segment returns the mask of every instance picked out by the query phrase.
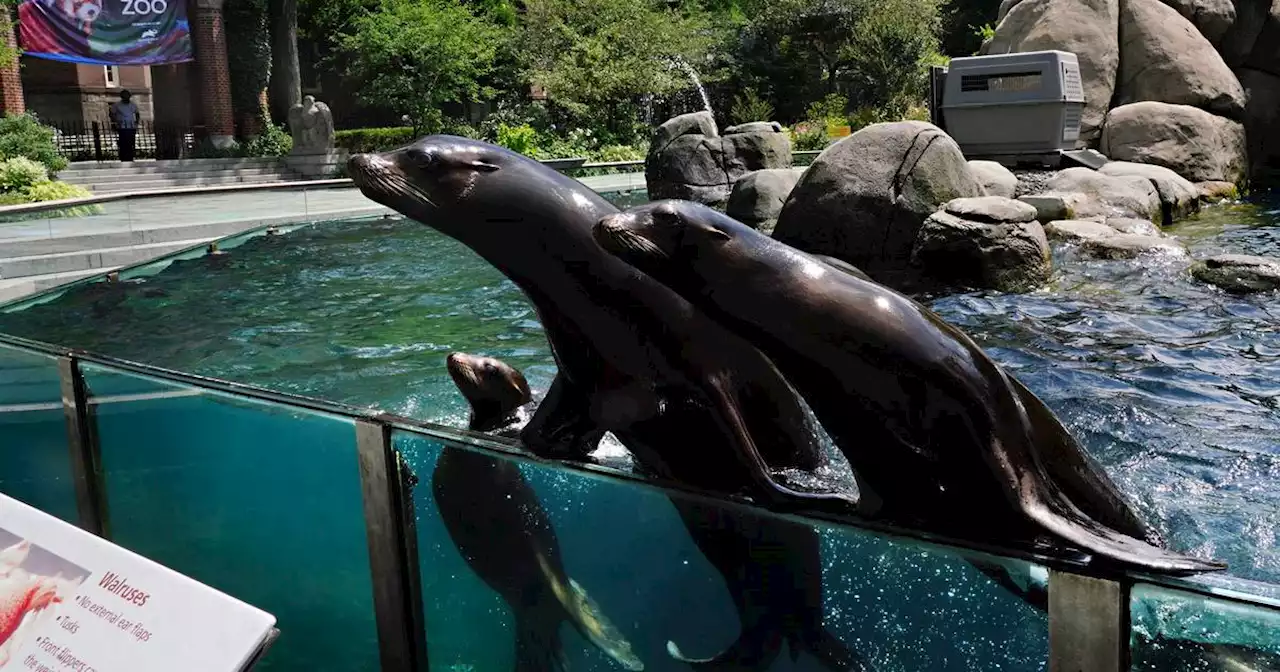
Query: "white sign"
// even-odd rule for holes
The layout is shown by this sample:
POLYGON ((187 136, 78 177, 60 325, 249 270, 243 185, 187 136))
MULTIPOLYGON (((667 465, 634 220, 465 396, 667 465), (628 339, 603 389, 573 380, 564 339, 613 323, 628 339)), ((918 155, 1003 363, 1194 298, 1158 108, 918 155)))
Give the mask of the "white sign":
POLYGON ((271 615, 9 497, 0 494, 0 672, 231 672, 244 669, 273 634, 275 618, 271 615))

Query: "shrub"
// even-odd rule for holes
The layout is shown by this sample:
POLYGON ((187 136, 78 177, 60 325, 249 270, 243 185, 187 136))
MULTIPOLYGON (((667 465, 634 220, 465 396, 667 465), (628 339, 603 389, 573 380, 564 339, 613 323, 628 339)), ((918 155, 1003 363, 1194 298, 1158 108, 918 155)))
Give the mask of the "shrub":
POLYGON ((637 147, 626 145, 607 145, 602 147, 591 156, 591 160, 597 162, 608 162, 637 161, 646 159, 646 152, 642 149, 637 147))
POLYGON ((0 191, 9 192, 23 191, 35 184, 49 179, 48 171, 43 164, 25 157, 16 157, 0 161, 0 191))
POLYGON ((538 134, 532 127, 527 125, 509 126, 504 123, 497 126, 495 143, 515 152, 529 156, 533 156, 537 148, 538 134))
POLYGON ((826 129, 825 122, 821 123, 807 123, 797 124, 791 131, 791 137, 793 148, 797 151, 819 151, 825 148, 829 141, 826 129))
POLYGON ((415 140, 417 136, 413 128, 407 126, 403 127, 370 128, 345 130, 335 132, 335 145, 352 153, 362 153, 391 150, 409 144, 415 140))
POLYGON ((282 126, 266 123, 264 132, 244 144, 244 155, 252 157, 261 157, 282 156, 287 154, 292 150, 293 144, 292 136, 282 126))
POLYGON ((80 186, 64 182, 44 180, 27 188, 26 193, 31 202, 39 202, 90 197, 92 193, 80 186))
POLYGON ((748 88, 735 97, 730 110, 730 118, 733 124, 741 124, 756 121, 770 121, 774 111, 773 106, 767 101, 759 97, 754 89, 748 88))
POLYGON ((7 114, 0 121, 0 161, 22 156, 43 164, 52 176, 67 167, 67 160, 58 154, 57 148, 54 138, 54 129, 40 124, 36 117, 29 113, 19 115, 7 114))

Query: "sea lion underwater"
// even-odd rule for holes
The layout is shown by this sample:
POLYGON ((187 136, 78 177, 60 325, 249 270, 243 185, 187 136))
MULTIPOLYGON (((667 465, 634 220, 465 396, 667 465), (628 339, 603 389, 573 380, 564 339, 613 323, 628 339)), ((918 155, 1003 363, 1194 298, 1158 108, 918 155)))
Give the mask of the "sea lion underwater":
POLYGON ((801 393, 856 472, 860 493, 874 492, 875 517, 953 537, 980 541, 1043 543, 1046 535, 1093 555, 1095 560, 1175 574, 1222 570, 1226 564, 1171 552, 1155 545, 1154 537, 1099 467, 1036 396, 1016 382, 962 332, 914 300, 881 285, 838 271, 713 209, 689 202, 667 200, 646 204, 600 220, 594 231, 601 246, 672 288, 760 347, 801 393))
POLYGON ((781 507, 833 503, 847 507, 851 496, 842 492, 800 491, 777 482, 771 470, 797 469, 810 473, 827 463, 813 424, 787 380, 757 348, 705 316, 677 294, 604 250, 592 239, 592 226, 600 217, 620 211, 582 183, 504 147, 454 136, 433 135, 391 152, 352 155, 347 167, 361 193, 468 246, 517 285, 533 304, 550 343, 559 372, 520 437, 528 450, 545 457, 585 460, 607 430, 612 432, 645 470, 681 483, 717 492, 748 495, 781 507))
MULTIPOLYGON (((559 631, 561 623, 567 621, 608 656, 630 671, 645 669, 629 642, 576 582, 568 577, 562 564, 558 542, 548 514, 516 463, 447 445, 442 449, 432 478, 433 495, 445 527, 462 557, 476 574, 506 601, 515 619, 517 670, 538 671, 561 670, 566 666, 559 631)), ((472 405, 471 429, 497 428, 514 419, 515 409, 531 400, 523 376, 480 359, 449 356, 448 371, 472 405)))
MULTIPOLYGON (((742 624, 741 636, 731 646, 712 658, 698 659, 687 657, 673 640, 667 646, 670 655, 699 669, 717 670, 765 669, 778 657, 785 639, 794 661, 801 651, 808 651, 831 671, 871 670, 861 658, 822 625, 823 607, 822 571, 819 536, 810 526, 723 508, 685 498, 670 499, 698 548, 723 577, 742 624)), ((527 382, 519 370, 494 358, 452 352, 446 359, 448 372, 471 407, 470 429, 505 434, 508 427, 520 422, 520 412, 532 399, 527 382)))

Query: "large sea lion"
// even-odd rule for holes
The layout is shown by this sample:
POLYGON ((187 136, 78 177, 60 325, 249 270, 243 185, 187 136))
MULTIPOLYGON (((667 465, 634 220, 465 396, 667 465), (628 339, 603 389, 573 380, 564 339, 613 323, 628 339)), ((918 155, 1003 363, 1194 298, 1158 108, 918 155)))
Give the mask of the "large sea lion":
MULTIPOLYGON (((831 672, 872 669, 859 656, 822 625, 823 593, 820 539, 812 527, 674 496, 671 500, 696 546, 723 577, 743 629, 735 642, 717 655, 701 659, 687 657, 673 640, 668 645, 670 655, 702 670, 765 670, 780 654, 783 643, 788 643, 793 660, 806 650, 831 672)), ((502 434, 522 421, 521 414, 533 398, 522 373, 499 359, 452 352, 446 359, 449 374, 472 408, 469 423, 472 429, 502 434)))
POLYGON ((1095 560, 1178 574, 1225 569, 1224 563, 1182 555, 1160 548, 1114 487, 1036 396, 1015 382, 969 338, 925 307, 896 291, 840 271, 705 206, 683 201, 658 201, 601 218, 594 231, 602 246, 678 292, 767 353, 807 401, 856 471, 861 492, 873 491, 883 519, 960 538, 996 542, 1041 542, 1047 536, 1095 555, 1095 560))
POLYGON ((584 460, 606 431, 611 431, 648 471, 687 485, 719 492, 741 493, 782 506, 849 502, 854 498, 845 493, 800 491, 777 482, 771 470, 797 469, 811 472, 826 462, 811 423, 796 395, 770 361, 752 345, 708 318, 677 294, 599 247, 590 234, 596 219, 619 210, 585 185, 529 158, 496 145, 453 136, 435 135, 388 153, 355 155, 348 161, 351 178, 368 197, 465 244, 517 284, 534 305, 559 369, 541 404, 521 433, 523 444, 537 455, 584 460))
MULTIPOLYGON (((645 669, 631 645, 578 584, 567 576, 562 563, 556 534, 545 509, 515 462, 445 445, 439 457, 432 481, 434 500, 451 539, 470 568, 508 603, 515 620, 517 670, 533 672, 566 669, 559 628, 567 620, 585 637, 624 668, 637 671, 645 669)), ((472 405, 471 429, 499 429, 515 419, 515 410, 532 399, 523 376, 495 360, 452 355, 447 359, 449 372, 472 405)))

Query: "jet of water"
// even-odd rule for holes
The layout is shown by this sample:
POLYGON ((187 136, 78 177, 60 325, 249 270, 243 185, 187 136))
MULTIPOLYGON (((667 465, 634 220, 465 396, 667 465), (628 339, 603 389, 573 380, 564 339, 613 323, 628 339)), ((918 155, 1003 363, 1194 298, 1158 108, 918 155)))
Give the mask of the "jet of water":
POLYGON ((714 114, 709 98, 694 68, 681 56, 675 55, 670 58, 671 64, 681 69, 690 79, 702 100, 704 109, 708 112, 714 114))

